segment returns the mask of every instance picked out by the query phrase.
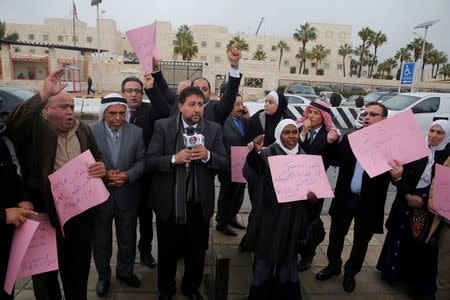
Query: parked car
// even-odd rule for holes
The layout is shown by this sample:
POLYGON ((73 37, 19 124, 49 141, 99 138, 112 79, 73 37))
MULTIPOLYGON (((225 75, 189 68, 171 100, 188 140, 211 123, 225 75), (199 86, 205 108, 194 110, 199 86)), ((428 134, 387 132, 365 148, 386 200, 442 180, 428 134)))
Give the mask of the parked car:
POLYGON ((346 102, 347 99, 341 94, 334 92, 327 91, 323 91, 319 93, 319 97, 321 97, 329 106, 330 104, 330 98, 333 93, 334 93, 338 94, 341 98, 341 103, 346 102))
POLYGON ((387 100, 388 100, 397 95, 399 94, 397 92, 393 93, 395 92, 391 92, 381 96, 377 101, 379 103, 383 103, 387 100))
POLYGON ((0 87, 0 99, 2 110, 2 114, 0 117, 1 118, 10 113, 14 110, 16 106, 20 104, 35 95, 33 93, 25 89, 20 88, 8 87, 0 87))
POLYGON ((372 92, 374 93, 370 93, 365 96, 364 97, 364 105, 365 105, 370 102, 378 102, 382 96, 390 94, 392 94, 393 93, 385 92, 372 92))
MULTIPOLYGON (((446 93, 425 93, 405 93, 399 94, 387 100, 383 103, 388 109, 388 117, 393 116, 403 111, 410 109, 414 112, 414 116, 420 127, 424 135, 426 135, 429 126, 434 120, 441 119, 449 120, 450 116, 450 94, 446 93)), ((355 127, 360 128, 362 125, 362 112, 355 121, 355 127)))
POLYGON ((285 94, 292 94, 301 96, 313 101, 321 98, 317 94, 316 96, 314 89, 310 86, 297 83, 292 83, 294 84, 290 84, 285 90, 285 94))
MULTIPOLYGON (((288 102, 288 105, 308 105, 312 102, 310 100, 304 97, 298 95, 286 94, 285 95, 285 96, 288 102)), ((253 102, 251 101, 244 102, 244 105, 249 109, 250 115, 252 115, 259 110, 264 108, 264 104, 266 100, 266 98, 265 97, 253 102)))

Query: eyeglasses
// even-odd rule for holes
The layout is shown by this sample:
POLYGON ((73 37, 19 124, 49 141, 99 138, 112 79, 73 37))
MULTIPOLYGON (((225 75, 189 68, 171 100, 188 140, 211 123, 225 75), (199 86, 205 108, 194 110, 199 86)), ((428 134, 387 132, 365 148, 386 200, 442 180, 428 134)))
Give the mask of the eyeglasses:
POLYGON ((370 116, 371 117, 382 116, 382 114, 373 112, 363 112, 362 115, 364 117, 368 116, 369 114, 370 116))
POLYGON ((125 91, 123 92, 127 93, 131 93, 135 92, 136 94, 140 94, 144 91, 141 89, 137 89, 127 88, 123 90, 125 91))

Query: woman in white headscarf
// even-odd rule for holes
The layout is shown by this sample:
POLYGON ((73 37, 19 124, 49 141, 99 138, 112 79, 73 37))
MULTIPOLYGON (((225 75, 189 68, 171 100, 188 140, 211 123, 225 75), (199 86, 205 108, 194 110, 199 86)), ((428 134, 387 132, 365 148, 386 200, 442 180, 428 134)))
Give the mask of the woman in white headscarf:
POLYGON ((386 224, 388 231, 377 266, 378 270, 382 271, 382 279, 391 284, 397 280, 406 281, 416 294, 420 294, 424 296, 433 296, 436 290, 437 250, 432 239, 429 243, 425 243, 433 216, 428 212, 427 205, 431 183, 434 176, 435 164, 443 164, 450 154, 450 123, 446 120, 437 120, 430 125, 426 139, 431 151, 431 155, 405 165, 401 180, 397 184, 398 191, 386 224))
MULTIPOLYGON (((300 299, 300 287, 296 267, 297 253, 296 249, 299 236, 303 234, 307 227, 310 213, 306 201, 298 201, 286 203, 278 203, 273 184, 268 162, 268 157, 276 155, 292 155, 305 153, 298 147, 299 133, 295 121, 286 118, 278 124, 274 132, 275 142, 263 150, 264 134, 254 138, 254 147, 247 156, 243 171, 244 176, 247 180, 252 209, 246 234, 241 241, 241 249, 254 251, 254 274, 248 299, 300 299)), ((308 201, 313 202, 317 201, 315 194, 311 192, 308 195, 308 201)))

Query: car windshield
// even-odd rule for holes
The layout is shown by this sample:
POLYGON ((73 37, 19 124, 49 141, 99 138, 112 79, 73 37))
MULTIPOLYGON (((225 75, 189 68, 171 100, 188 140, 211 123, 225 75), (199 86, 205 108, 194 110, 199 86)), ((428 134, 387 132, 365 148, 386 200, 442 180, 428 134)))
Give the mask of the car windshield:
POLYGON ((420 97, 405 95, 398 95, 389 99, 382 103, 390 110, 395 110, 397 111, 402 110, 409 106, 415 102, 420 99, 420 97))
POLYGON ((382 95, 382 94, 371 93, 371 94, 366 95, 364 98, 364 102, 368 103, 369 102, 377 101, 382 95))
POLYGON ((31 92, 27 90, 21 89, 12 89, 7 91, 14 95, 23 100, 26 100, 34 96, 34 93, 31 92))
POLYGON ((303 86, 299 85, 294 87, 294 93, 305 94, 312 94, 314 95, 315 93, 313 88, 309 86, 303 86))
POLYGON ((394 96, 396 95, 392 94, 387 94, 382 96, 381 96, 378 101, 384 102, 385 101, 393 97, 394 96))

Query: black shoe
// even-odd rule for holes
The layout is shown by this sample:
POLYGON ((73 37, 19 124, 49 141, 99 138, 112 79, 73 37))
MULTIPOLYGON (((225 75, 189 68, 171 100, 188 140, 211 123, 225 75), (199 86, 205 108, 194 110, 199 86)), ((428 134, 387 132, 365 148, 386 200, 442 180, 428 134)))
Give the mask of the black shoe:
POLYGON ((356 285, 355 280, 353 276, 344 275, 343 287, 346 292, 350 293, 354 291, 356 285))
POLYGON ((311 266, 312 262, 312 258, 311 260, 305 259, 302 258, 298 264, 297 265, 297 270, 298 272, 302 272, 308 270, 311 266))
POLYGON ((117 275, 116 276, 117 279, 124 282, 130 286, 136 288, 142 287, 141 286, 141 282, 139 278, 134 274, 133 273, 128 277, 121 277, 117 275))
POLYGON ((316 275, 316 279, 319 280, 327 280, 332 277, 331 276, 335 275, 339 275, 341 272, 340 268, 338 269, 333 268, 329 266, 327 266, 318 273, 316 275))
POLYGON ((110 281, 108 280, 99 280, 96 287, 96 292, 99 297, 105 297, 107 294, 109 289, 110 281))
POLYGON ((188 296, 188 299, 193 300, 202 300, 204 299, 202 295, 197 291, 195 292, 191 295, 188 296))
POLYGON ((163 292, 165 293, 160 293, 159 298, 159 300, 171 300, 172 298, 172 294, 170 293, 163 292))
POLYGON ((223 223, 221 224, 217 224, 216 228, 219 232, 220 231, 226 235, 233 236, 237 236, 237 233, 230 228, 227 224, 223 223))
POLYGON ((234 220, 229 224, 233 227, 237 229, 244 230, 247 228, 244 226, 236 220, 234 220))
POLYGON ((149 267, 150 268, 154 268, 156 267, 156 263, 155 260, 150 252, 141 252, 141 263, 143 263, 149 267))

